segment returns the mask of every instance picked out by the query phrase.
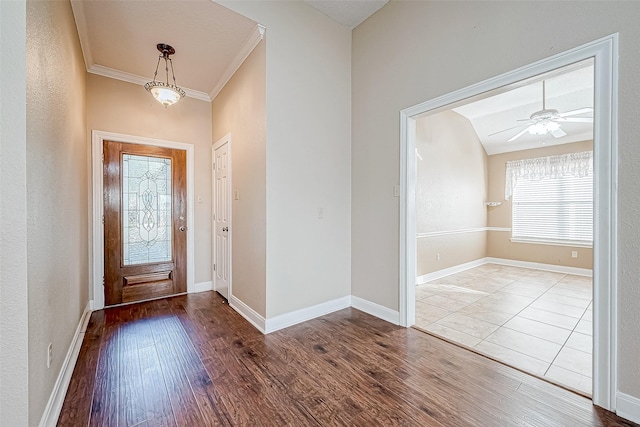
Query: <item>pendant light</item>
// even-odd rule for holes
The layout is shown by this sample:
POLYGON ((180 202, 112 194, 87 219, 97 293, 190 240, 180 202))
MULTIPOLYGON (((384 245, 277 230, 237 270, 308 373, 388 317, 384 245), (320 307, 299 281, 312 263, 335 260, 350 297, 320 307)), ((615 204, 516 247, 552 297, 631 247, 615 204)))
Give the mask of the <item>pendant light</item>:
POLYGON ((153 95, 156 100, 166 107, 167 107, 176 103, 185 96, 185 91, 179 87, 176 84, 172 61, 170 55, 175 54, 175 49, 169 45, 160 43, 156 46, 161 55, 158 57, 158 61, 153 79, 154 80, 145 84, 145 89, 153 95), (165 64, 166 82, 158 81, 156 79, 161 59, 164 59, 165 64), (173 84, 169 83, 169 63, 171 66, 171 72, 173 80, 173 84))

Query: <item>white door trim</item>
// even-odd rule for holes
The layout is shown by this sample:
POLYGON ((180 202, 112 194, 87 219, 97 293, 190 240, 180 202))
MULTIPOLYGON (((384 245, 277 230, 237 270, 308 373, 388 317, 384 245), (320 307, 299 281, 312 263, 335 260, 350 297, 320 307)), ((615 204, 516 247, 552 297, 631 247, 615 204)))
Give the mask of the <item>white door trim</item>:
POLYGON ((105 140, 185 150, 187 155, 187 270, 187 293, 195 292, 194 233, 194 148, 193 144, 128 135, 96 130, 92 130, 92 199, 93 213, 90 234, 92 251, 90 292, 91 296, 91 310, 98 310, 104 308, 104 289, 103 285, 104 267, 103 202, 103 141, 105 140))
MULTIPOLYGON (((229 262, 228 291, 228 301, 231 302, 232 292, 232 268, 233 262, 232 251, 233 241, 232 237, 233 229, 232 225, 233 197, 232 192, 229 191, 229 226, 228 236, 229 246, 228 250, 229 262)), ((212 145, 212 167, 215 160, 215 151, 220 147, 226 143, 228 143, 228 185, 230 191, 233 188, 232 183, 232 142, 231 133, 228 133, 212 145)), ((212 169, 212 215, 211 219, 212 223, 212 271, 213 289, 217 292, 216 275, 213 266, 215 264, 216 258, 215 220, 213 219, 213 215, 215 195, 215 185, 214 181, 215 177, 214 171, 212 169)))
POLYGON ((594 274, 594 326, 593 403, 612 411, 616 410, 617 365, 617 188, 618 51, 618 33, 603 38, 501 75, 400 111, 401 140, 400 175, 400 252, 399 256, 400 304, 400 321, 403 326, 412 326, 415 322, 416 239, 415 197, 416 177, 415 136, 416 116, 444 108, 450 108, 450 104, 565 66, 590 58, 595 58, 594 146, 596 175, 595 183, 594 274))

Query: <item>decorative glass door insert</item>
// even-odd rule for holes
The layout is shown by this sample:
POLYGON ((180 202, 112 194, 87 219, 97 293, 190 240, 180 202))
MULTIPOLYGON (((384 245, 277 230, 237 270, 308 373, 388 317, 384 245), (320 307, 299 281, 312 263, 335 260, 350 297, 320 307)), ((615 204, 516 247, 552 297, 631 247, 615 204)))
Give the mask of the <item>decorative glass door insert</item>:
POLYGON ((123 265, 134 265, 168 261, 172 260, 172 200, 171 159, 127 154, 123 154, 122 161, 122 223, 123 237, 122 241, 123 265))

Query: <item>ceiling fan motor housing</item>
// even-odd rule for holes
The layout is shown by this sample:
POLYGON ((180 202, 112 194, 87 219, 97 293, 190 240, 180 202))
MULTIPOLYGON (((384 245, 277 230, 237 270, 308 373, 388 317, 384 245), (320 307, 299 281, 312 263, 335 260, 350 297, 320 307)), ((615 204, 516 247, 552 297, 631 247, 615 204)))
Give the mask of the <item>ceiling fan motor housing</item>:
POLYGON ((558 110, 554 109, 544 109, 533 113, 530 117, 530 121, 536 122, 546 120, 550 120, 552 121, 561 119, 558 110))

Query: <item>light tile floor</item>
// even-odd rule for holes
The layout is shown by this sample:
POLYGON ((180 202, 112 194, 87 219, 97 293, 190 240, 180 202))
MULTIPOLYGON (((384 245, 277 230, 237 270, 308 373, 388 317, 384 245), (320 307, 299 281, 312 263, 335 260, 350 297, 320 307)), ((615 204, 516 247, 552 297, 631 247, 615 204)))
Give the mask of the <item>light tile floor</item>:
POLYGON ((416 288, 416 326, 425 330, 462 344, 516 367, 592 395, 592 279, 587 277, 493 264, 486 264, 481 266, 420 285, 416 288))

